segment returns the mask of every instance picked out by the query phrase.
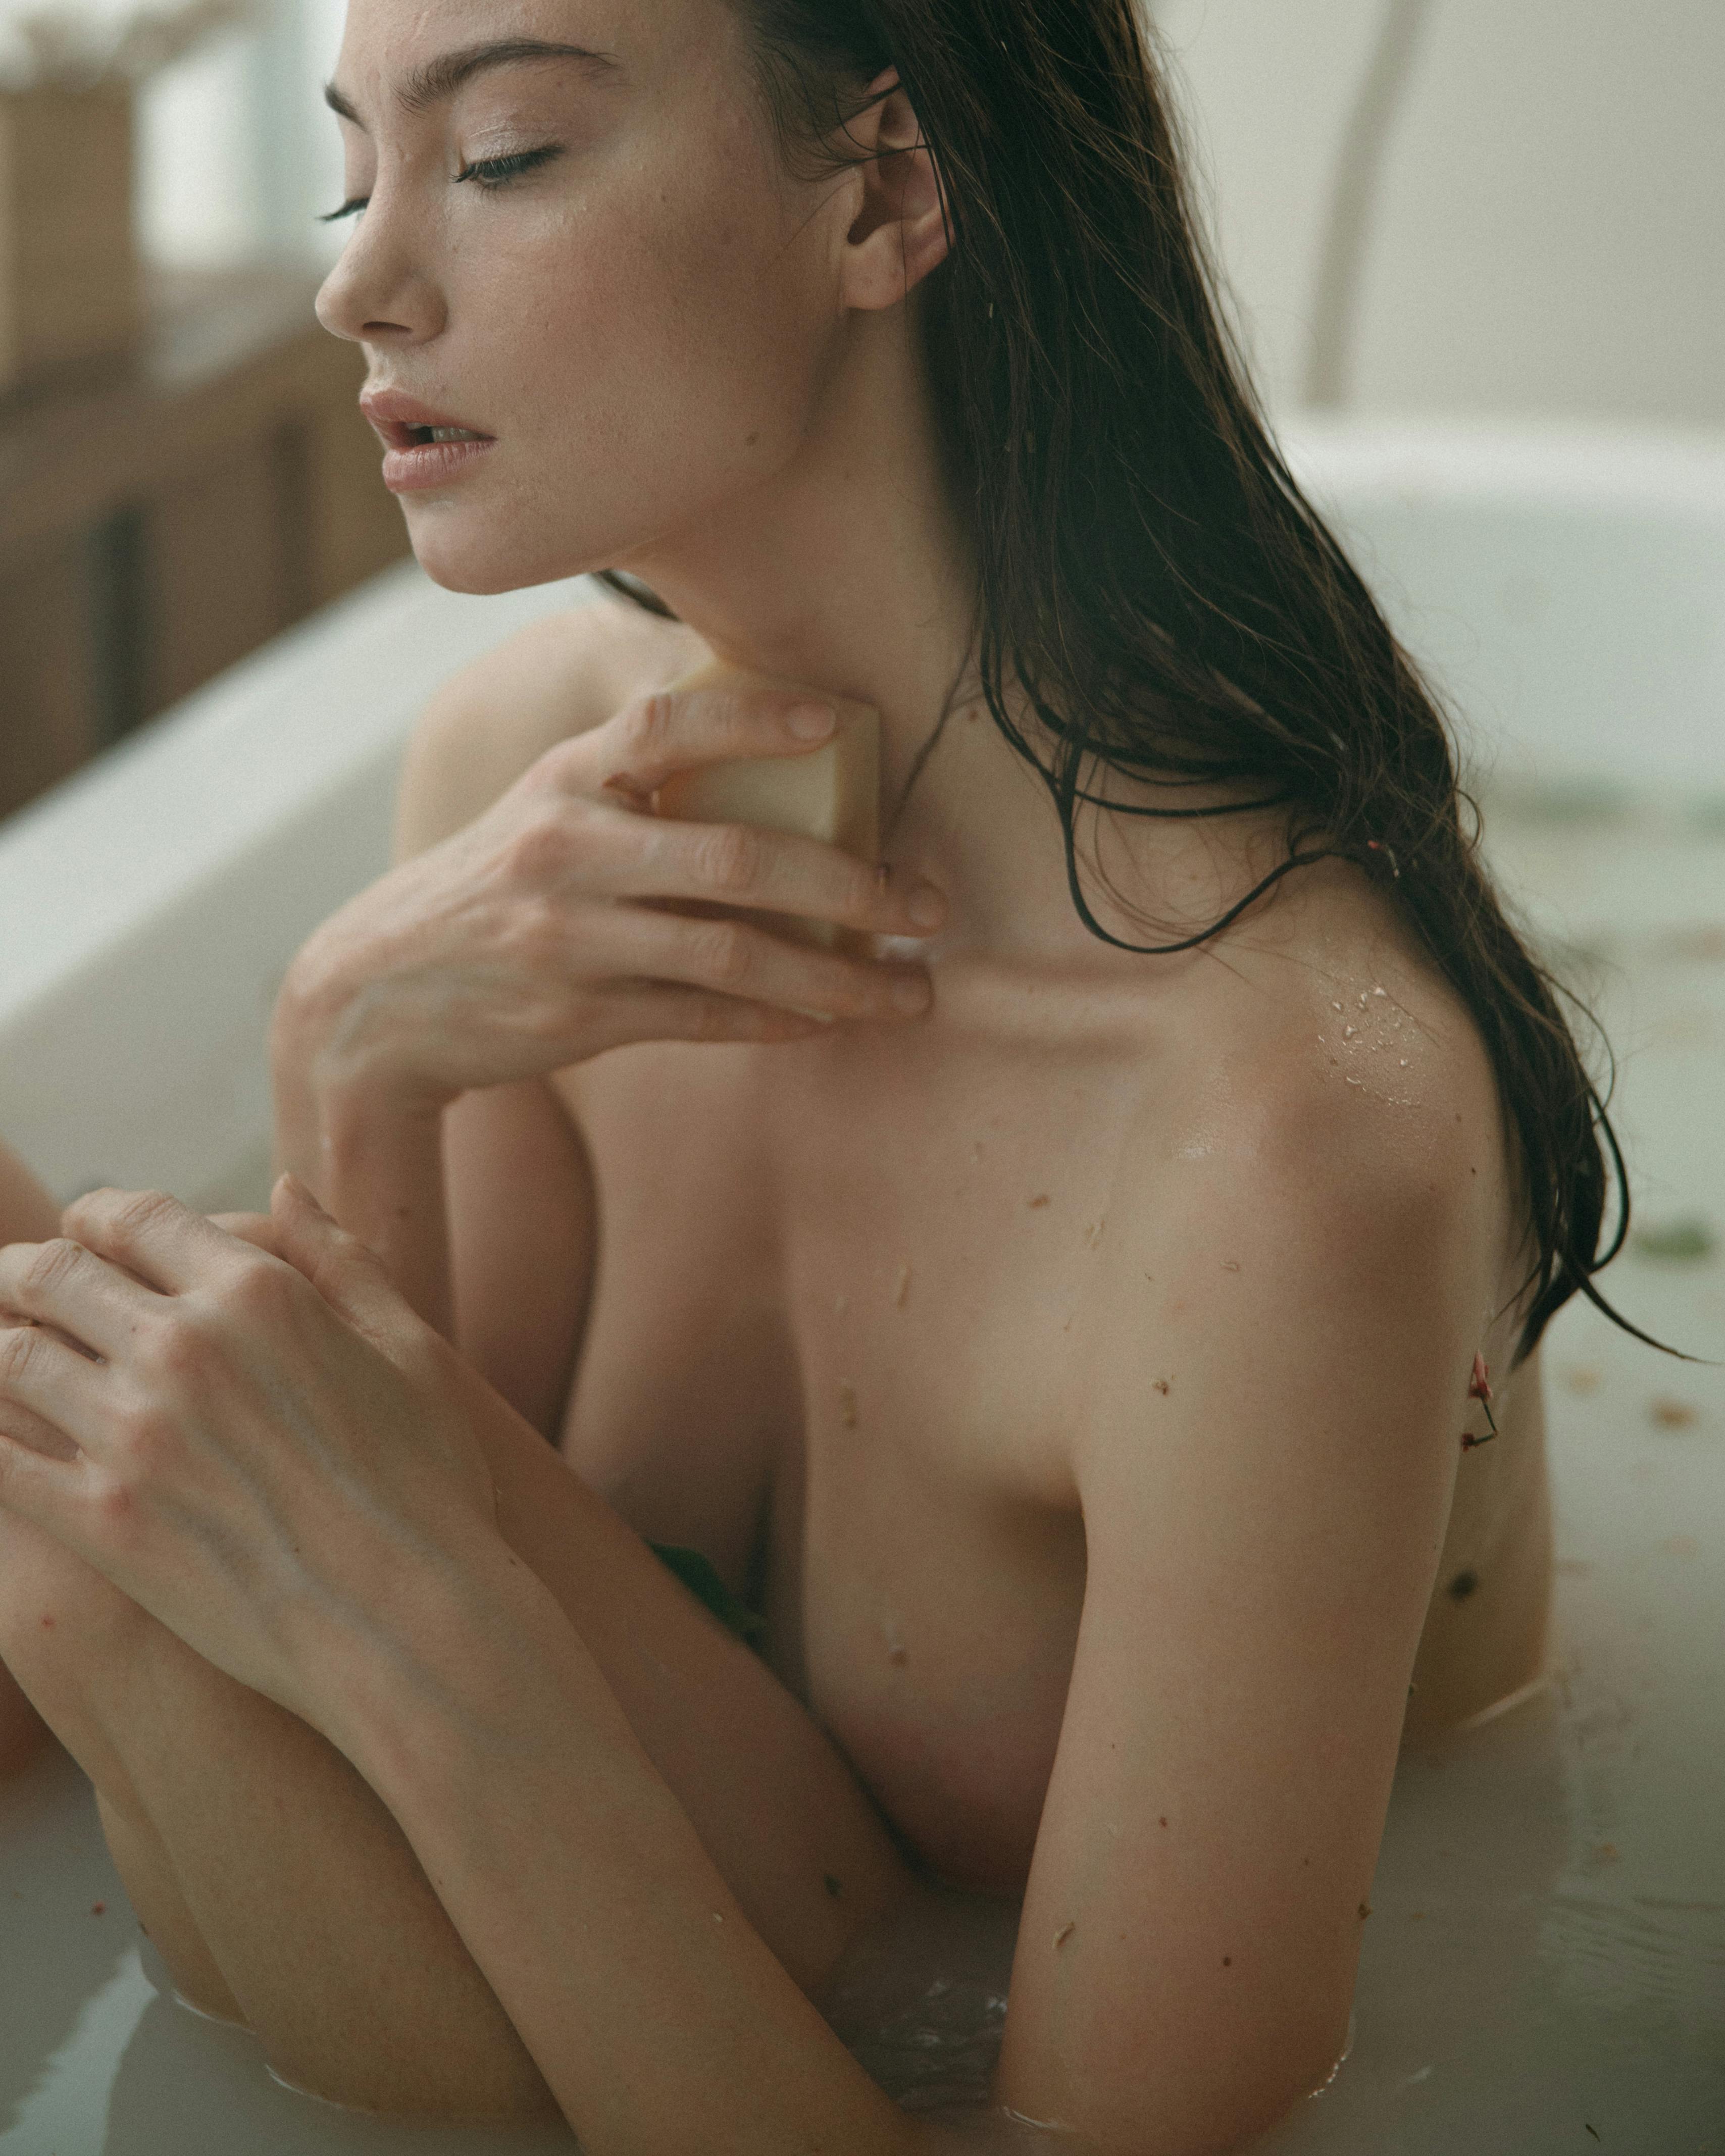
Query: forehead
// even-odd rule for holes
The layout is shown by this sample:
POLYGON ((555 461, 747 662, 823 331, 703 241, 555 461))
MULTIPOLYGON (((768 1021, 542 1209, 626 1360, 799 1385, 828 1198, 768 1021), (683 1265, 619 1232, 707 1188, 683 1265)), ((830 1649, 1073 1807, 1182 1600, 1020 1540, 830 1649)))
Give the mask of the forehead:
POLYGON ((395 92, 444 55, 516 42, 573 48, 596 56, 584 73, 641 82, 711 58, 716 47, 733 42, 738 19, 728 0, 349 0, 336 80, 344 88, 357 69, 372 75, 374 87, 395 92))

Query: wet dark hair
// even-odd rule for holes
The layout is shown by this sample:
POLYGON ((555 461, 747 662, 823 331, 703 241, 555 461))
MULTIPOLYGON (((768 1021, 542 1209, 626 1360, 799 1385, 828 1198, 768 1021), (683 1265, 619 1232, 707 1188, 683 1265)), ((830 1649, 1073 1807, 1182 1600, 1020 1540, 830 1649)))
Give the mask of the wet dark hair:
MULTIPOLYGON (((1560 1004, 1561 989, 1510 926, 1480 858, 1478 812, 1461 789, 1450 736, 1435 701, 1334 536, 1303 496, 1267 431, 1224 319, 1187 194, 1170 112, 1132 0, 730 0, 750 31, 764 110, 788 165, 840 168, 862 154, 845 131, 883 71, 896 67, 942 182, 952 247, 918 288, 920 319, 952 495, 970 508, 978 564, 981 687, 995 724, 1047 782, 1064 826, 1071 899, 1089 930, 1106 942, 1158 955, 1204 943, 1295 869, 1339 857, 1382 879, 1479 1029, 1512 1132, 1531 1253, 1517 1361, 1530 1353, 1553 1314, 1579 1291, 1637 1337, 1591 1284, 1626 1236, 1630 1200, 1620 1152, 1560 1004), (1166 786, 1250 788, 1253 805, 1286 811, 1286 857, 1221 919, 1174 943, 1127 944, 1096 920, 1078 875, 1074 820, 1104 767, 1166 786), (1002 680, 1016 677, 1042 732, 1034 743, 1007 712, 1002 680), (1614 1184, 1615 1230, 1600 1251, 1614 1184)), ((603 581, 654 612, 670 611, 636 579, 607 571, 603 581)), ((1204 816, 1238 811, 1208 806, 1117 813, 1204 816)))

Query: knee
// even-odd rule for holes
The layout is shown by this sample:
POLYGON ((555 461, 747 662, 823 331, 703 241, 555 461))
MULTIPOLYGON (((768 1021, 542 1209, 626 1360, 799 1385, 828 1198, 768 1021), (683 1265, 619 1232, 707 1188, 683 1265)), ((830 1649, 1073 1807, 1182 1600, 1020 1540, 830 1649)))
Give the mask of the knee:
POLYGON ((100 1680, 122 1674, 139 1653, 156 1621, 88 1563, 42 1531, 13 1516, 0 1511, 0 1658, 40 1715, 69 1743, 61 1724, 77 1715, 100 1680))

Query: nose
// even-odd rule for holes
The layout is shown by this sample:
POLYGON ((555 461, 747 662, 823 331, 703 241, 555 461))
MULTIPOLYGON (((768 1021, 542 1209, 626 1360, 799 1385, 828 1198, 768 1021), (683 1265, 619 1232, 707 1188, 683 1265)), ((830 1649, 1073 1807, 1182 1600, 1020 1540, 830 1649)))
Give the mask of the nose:
POLYGON ((416 343, 435 336, 445 325, 447 308, 441 287, 414 243, 406 205, 374 192, 340 256, 318 292, 315 311, 325 328, 337 336, 357 342, 416 343))

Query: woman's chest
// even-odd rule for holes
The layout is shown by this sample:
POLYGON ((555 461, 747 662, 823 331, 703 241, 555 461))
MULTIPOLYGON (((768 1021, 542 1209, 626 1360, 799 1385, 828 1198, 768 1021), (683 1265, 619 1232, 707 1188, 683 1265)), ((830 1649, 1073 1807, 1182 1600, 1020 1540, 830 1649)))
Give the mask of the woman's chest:
POLYGON ((863 1085, 842 1096, 760 1090, 680 1057, 656 1086, 647 1059, 630 1086, 583 1080, 580 1116, 593 1156, 601 1221, 599 1282, 565 1440, 571 1457, 645 1535, 703 1548, 732 1585, 756 1595, 769 1622, 768 1660, 833 1733, 896 1825, 937 1871, 968 1884, 1022 1887, 1061 1720, 1084 1590, 1084 1537, 1068 1461, 1086 1279, 1104 1230, 1107 1193, 1091 1163, 1107 1149, 1067 1145, 1061 1101, 1003 1102, 961 1082, 885 1101, 863 1085))

